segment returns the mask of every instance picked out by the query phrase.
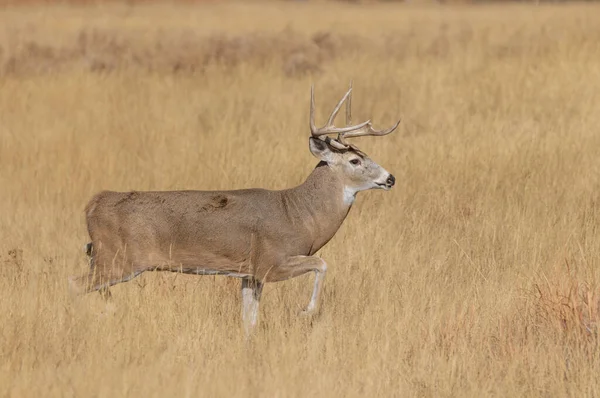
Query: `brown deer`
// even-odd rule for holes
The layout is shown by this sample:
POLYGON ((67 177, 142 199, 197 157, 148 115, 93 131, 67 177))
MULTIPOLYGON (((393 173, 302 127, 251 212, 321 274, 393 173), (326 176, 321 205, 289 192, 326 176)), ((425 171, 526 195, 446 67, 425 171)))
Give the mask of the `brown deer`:
POLYGON ((194 191, 116 192, 104 191, 95 195, 84 209, 91 242, 85 246, 90 262, 90 272, 83 276, 69 278, 71 290, 76 294, 106 289, 110 286, 130 280, 145 271, 169 271, 197 275, 225 275, 242 279, 242 318, 246 334, 250 335, 258 320, 259 303, 264 283, 282 281, 313 271, 315 276, 311 299, 303 313, 310 314, 316 310, 327 267, 326 261, 314 254, 334 236, 346 217, 358 192, 371 189, 391 190, 396 178, 345 139, 362 136, 383 136, 395 130, 400 121, 387 130, 375 131, 370 121, 351 126, 351 87, 335 107, 324 127, 316 128, 314 120, 314 91, 311 86, 309 149, 320 162, 300 186, 282 190, 248 189, 221 191, 194 191), (334 127, 334 120, 346 101, 346 127, 334 127), (330 138, 329 134, 337 134, 337 138, 330 138))

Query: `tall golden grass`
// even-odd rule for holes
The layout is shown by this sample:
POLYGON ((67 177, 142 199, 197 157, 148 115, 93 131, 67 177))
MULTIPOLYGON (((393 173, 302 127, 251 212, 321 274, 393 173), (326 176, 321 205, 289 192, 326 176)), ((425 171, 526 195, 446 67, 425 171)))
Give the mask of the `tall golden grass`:
POLYGON ((0 394, 13 397, 316 396, 599 396, 600 390, 599 310, 600 198, 600 8, 592 5, 443 7, 282 4, 236 4, 5 8, 0 15, 0 394), (88 241, 83 215, 84 203, 98 190, 226 189, 247 187, 284 188, 300 183, 317 163, 307 149, 309 85, 315 83, 320 121, 353 79, 355 120, 373 119, 376 127, 390 125, 398 115, 404 118, 400 130, 388 137, 357 139, 359 146, 398 178, 393 191, 361 193, 345 224, 321 254, 330 263, 321 314, 310 320, 295 316, 309 298, 312 275, 266 287, 261 310, 261 327, 252 345, 246 345, 240 326, 238 286, 223 278, 149 274, 113 288, 109 303, 95 293, 72 302, 67 292, 67 275, 85 271, 84 243, 88 241))

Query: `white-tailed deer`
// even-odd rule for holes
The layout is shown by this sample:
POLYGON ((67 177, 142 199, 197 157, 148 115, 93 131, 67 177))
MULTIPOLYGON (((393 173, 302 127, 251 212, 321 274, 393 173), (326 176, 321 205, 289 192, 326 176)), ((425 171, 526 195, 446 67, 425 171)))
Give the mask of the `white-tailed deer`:
POLYGON ((379 131, 373 129, 370 121, 351 126, 351 87, 335 107, 324 127, 316 128, 314 121, 314 92, 311 86, 310 124, 311 134, 309 141, 310 152, 320 161, 304 183, 292 188, 281 190, 249 189, 222 191, 102 192, 94 196, 86 206, 85 213, 91 242, 85 246, 90 260, 90 272, 83 276, 69 278, 71 289, 77 293, 96 291, 131 279, 145 271, 168 271, 199 275, 224 275, 242 278, 242 318, 247 336, 257 323, 259 303, 264 282, 282 281, 310 272, 315 272, 314 287, 305 314, 316 310, 327 267, 326 262, 314 254, 334 236, 346 217, 359 191, 374 189, 391 189, 395 182, 394 176, 374 162, 355 146, 345 140, 351 137, 386 135, 395 130, 400 121, 387 130, 379 131), (334 119, 346 101, 346 127, 334 127, 334 119), (330 138, 329 134, 337 134, 337 138, 330 138))

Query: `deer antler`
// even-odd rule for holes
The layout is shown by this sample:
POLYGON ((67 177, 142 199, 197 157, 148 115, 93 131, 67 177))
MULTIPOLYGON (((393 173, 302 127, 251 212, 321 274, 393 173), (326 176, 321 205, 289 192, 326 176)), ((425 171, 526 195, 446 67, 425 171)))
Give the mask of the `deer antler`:
POLYGON ((312 136, 320 138, 337 149, 348 149, 348 146, 341 143, 328 137, 321 138, 321 136, 332 134, 340 134, 360 129, 368 124, 369 121, 363 123, 355 126, 348 126, 344 128, 339 128, 334 126, 334 120, 346 99, 350 96, 352 88, 349 89, 344 96, 338 103, 331 114, 325 126, 318 128, 316 127, 314 119, 315 106, 314 95, 314 86, 311 86, 310 124, 310 127, 312 136))
POLYGON ((381 136, 389 134, 398 127, 400 120, 393 126, 386 130, 374 130, 370 120, 356 125, 351 125, 351 100, 352 84, 350 84, 350 88, 338 103, 331 114, 326 124, 322 128, 317 128, 314 121, 314 111, 315 107, 314 96, 314 87, 311 86, 310 126, 312 136, 317 137, 326 142, 335 148, 340 150, 347 149, 353 146, 345 141, 345 138, 364 136, 370 135, 375 136, 381 136), (334 126, 334 121, 342 106, 346 100, 346 127, 339 128, 334 126), (339 134, 336 140, 329 137, 321 137, 329 134, 339 134))

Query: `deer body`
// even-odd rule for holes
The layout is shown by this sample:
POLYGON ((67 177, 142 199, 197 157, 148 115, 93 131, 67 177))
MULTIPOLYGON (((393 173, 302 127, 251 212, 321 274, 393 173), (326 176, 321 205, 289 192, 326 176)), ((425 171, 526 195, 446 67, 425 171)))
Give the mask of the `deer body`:
POLYGON ((277 190, 254 189, 223 191, 103 192, 95 196, 86 207, 87 224, 93 247, 93 254, 96 276, 89 275, 90 289, 96 290, 106 283, 149 270, 160 270, 199 274, 219 274, 241 277, 249 277, 266 282, 281 281, 289 278, 290 270, 277 268, 291 257, 300 255, 311 256, 332 238, 341 225, 351 206, 344 201, 344 187, 325 163, 320 163, 303 184, 291 189, 277 190))
MULTIPOLYGON (((259 302, 264 283, 281 281, 310 272, 316 272, 313 292, 305 313, 311 313, 316 309, 327 267, 325 261, 313 255, 334 236, 348 214, 357 192, 377 188, 388 190, 394 185, 394 177, 355 147, 345 142, 344 137, 388 134, 399 125, 383 132, 373 130, 369 122, 343 128, 333 127, 333 121, 342 103, 350 96, 350 89, 336 107, 325 127, 317 130, 313 123, 314 101, 311 91, 311 124, 310 151, 321 161, 300 186, 282 190, 250 189, 218 191, 101 192, 92 198, 84 210, 91 242, 86 246, 90 261, 90 272, 83 276, 70 278, 71 290, 80 293, 103 290, 114 284, 126 281, 146 271, 169 271, 200 275, 223 275, 242 278, 242 314, 247 336, 257 323, 259 302), (338 132, 338 140, 333 140, 325 135, 338 132)), ((347 103, 347 125, 350 125, 350 99, 347 103)))

